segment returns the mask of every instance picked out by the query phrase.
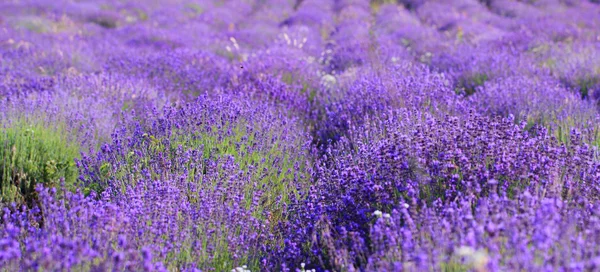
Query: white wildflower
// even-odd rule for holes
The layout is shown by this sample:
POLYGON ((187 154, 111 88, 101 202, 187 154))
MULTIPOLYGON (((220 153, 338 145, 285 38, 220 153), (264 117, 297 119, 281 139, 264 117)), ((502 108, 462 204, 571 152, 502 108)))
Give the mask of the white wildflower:
POLYGON ((489 257, 486 251, 482 249, 476 250, 474 248, 466 246, 461 246, 456 250, 456 254, 461 257, 464 257, 467 264, 471 266, 475 271, 486 271, 486 267, 489 261, 489 257))
POLYGON ((325 74, 321 79, 321 84, 326 87, 329 88, 334 87, 337 82, 336 78, 333 75, 329 74, 325 74))

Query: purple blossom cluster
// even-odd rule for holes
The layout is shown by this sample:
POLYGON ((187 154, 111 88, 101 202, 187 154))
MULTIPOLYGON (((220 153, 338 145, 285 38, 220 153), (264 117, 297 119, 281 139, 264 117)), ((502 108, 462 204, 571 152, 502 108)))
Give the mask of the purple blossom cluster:
POLYGON ((600 4, 595 0, 204 0, 121 1, 11 0, 0 3, 0 271, 525 271, 600 271, 600 4))

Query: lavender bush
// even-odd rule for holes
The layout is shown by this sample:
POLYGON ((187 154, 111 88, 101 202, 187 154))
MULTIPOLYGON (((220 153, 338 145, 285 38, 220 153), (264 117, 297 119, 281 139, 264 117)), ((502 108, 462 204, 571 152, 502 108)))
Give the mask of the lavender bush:
POLYGON ((596 0, 517 1, 513 0, 287 0, 31 1, 0 2, 0 271, 525 271, 600 271, 600 124, 600 6, 596 0))

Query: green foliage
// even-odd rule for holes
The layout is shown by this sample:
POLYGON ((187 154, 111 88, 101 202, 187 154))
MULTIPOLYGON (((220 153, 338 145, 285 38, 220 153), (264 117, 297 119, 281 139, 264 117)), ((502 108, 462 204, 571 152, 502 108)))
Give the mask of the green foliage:
MULTIPOLYGON (((197 131, 192 133, 176 133, 172 136, 170 149, 173 153, 180 145, 186 149, 192 149, 201 151, 204 158, 215 158, 225 156, 232 156, 243 171, 248 172, 252 166, 252 180, 258 182, 259 189, 264 185, 269 192, 265 194, 265 205, 273 205, 277 196, 287 197, 288 186, 285 181, 295 178, 291 172, 295 159, 284 153, 284 147, 275 131, 270 131, 258 136, 254 129, 250 129, 244 121, 233 123, 227 123, 224 128, 212 127, 210 131, 204 132, 197 131), (276 139, 268 147, 263 143, 264 139, 276 139)), ((250 205, 250 197, 247 204, 250 205)))
POLYGON ((188 3, 187 2, 186 7, 192 11, 194 15, 201 15, 205 10, 202 6, 196 3, 188 3))
POLYGON ((16 24, 19 28, 25 29, 32 32, 37 33, 41 33, 39 34, 50 32, 51 22, 45 18, 29 16, 30 17, 25 17, 20 19, 16 24))
POLYGON ((462 91, 464 96, 469 96, 475 93, 479 87, 484 85, 484 84, 489 78, 487 74, 478 72, 471 75, 469 75, 464 77, 459 80, 459 87, 462 91))
POLYGON ((386 5, 392 5, 396 3, 395 1, 391 0, 370 0, 370 5, 372 12, 376 13, 380 11, 381 6, 386 5))
MULTIPOLYGON (((144 134, 142 139, 143 151, 138 153, 130 152, 120 159, 117 166, 107 161, 98 166, 98 186, 90 188, 99 192, 103 190, 103 187, 116 181, 122 185, 122 190, 144 178, 142 174, 143 169, 149 170, 150 178, 159 180, 165 177, 164 167, 160 164, 169 161, 173 167, 169 170, 171 174, 186 172, 187 180, 197 183, 203 187, 213 187, 217 184, 208 184, 206 180, 201 179, 206 166, 192 163, 180 164, 178 160, 183 152, 195 150, 206 160, 216 160, 230 155, 242 171, 250 176, 251 184, 246 184, 247 196, 244 203, 247 207, 251 206, 253 190, 258 189, 263 190, 261 202, 261 209, 257 210, 255 215, 260 218, 263 210, 268 210, 273 212, 272 216, 276 219, 281 215, 283 203, 287 203, 289 194, 295 190, 296 186, 292 186, 291 182, 302 175, 304 159, 302 155, 290 150, 290 143, 284 142, 282 132, 274 128, 264 131, 262 127, 250 124, 242 119, 234 122, 224 121, 219 126, 215 125, 204 130, 174 129, 167 138, 144 134), (300 173, 293 168, 297 162, 300 166, 300 173), (162 157, 165 161, 159 162, 152 158, 162 157)), ((294 143, 297 147, 303 143, 294 143)), ((276 223, 278 220, 269 220, 276 223)))
POLYGON ((79 156, 80 148, 76 143, 69 141, 67 132, 64 126, 58 125, 51 127, 46 127, 42 122, 18 120, 1 128, 0 133, 0 187, 1 201, 23 203, 23 201, 32 201, 35 194, 35 185, 41 183, 47 186, 57 186, 63 178, 67 188, 73 189, 78 177, 78 172, 74 160, 79 156))
POLYGON ((588 77, 577 80, 577 88, 581 94, 581 98, 584 99, 588 98, 592 89, 600 80, 594 77, 588 77))
POLYGON ((440 270, 446 272, 464 272, 469 271, 469 267, 463 264, 456 262, 449 262, 445 263, 441 263, 440 266, 440 270))

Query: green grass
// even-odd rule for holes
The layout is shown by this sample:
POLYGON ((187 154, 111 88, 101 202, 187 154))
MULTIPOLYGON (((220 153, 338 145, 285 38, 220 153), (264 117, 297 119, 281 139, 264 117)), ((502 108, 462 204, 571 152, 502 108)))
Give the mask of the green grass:
POLYGON ((600 80, 592 76, 588 77, 586 77, 578 79, 577 82, 577 88, 581 94, 581 98, 584 99, 588 98, 592 89, 600 80))
POLYGON ((15 121, 0 128, 0 188, 1 202, 13 202, 22 203, 29 200, 35 193, 35 185, 40 183, 46 186, 58 186, 62 178, 65 182, 66 188, 74 189, 79 174, 74 161, 80 155, 80 146, 69 140, 65 124, 56 124, 50 128, 39 121, 34 121, 21 119, 15 121))
MULTIPOLYGON (((256 170, 251 172, 252 180, 258 182, 258 188, 264 187, 266 191, 262 202, 265 207, 275 207, 275 196, 282 196, 285 203, 291 186, 285 182, 293 179, 293 173, 287 171, 293 169, 294 163, 297 159, 284 152, 284 147, 275 131, 269 131, 260 136, 269 139, 276 139, 267 149, 260 139, 256 139, 254 133, 250 132, 245 122, 241 121, 234 124, 228 123, 222 128, 212 127, 210 132, 201 132, 197 131, 192 133, 180 132, 175 132, 171 138, 170 152, 174 152, 180 145, 186 149, 193 149, 201 151, 204 158, 216 158, 224 156, 233 156, 236 162, 244 172, 248 172, 251 165, 256 170), (223 136, 218 131, 226 131, 223 136), (256 145, 263 148, 252 148, 256 145)), ((246 207, 250 207, 251 195, 248 191, 246 207)))
POLYGON ((473 94, 477 91, 477 88, 484 85, 486 81, 490 80, 489 79, 488 75, 484 73, 478 72, 475 73, 471 75, 467 75, 459 79, 459 90, 463 91, 465 96, 469 96, 473 94))
MULTIPOLYGON (((263 132, 257 136, 265 139, 255 139, 257 132, 250 132, 245 122, 241 121, 234 124, 228 123, 223 127, 219 128, 212 126, 209 131, 197 131, 191 132, 175 129, 169 139, 169 146, 165 145, 163 140, 156 138, 152 135, 144 135, 147 146, 142 157, 131 152, 124 158, 126 162, 123 166, 116 169, 108 162, 100 166, 101 184, 106 184, 111 180, 120 180, 125 184, 133 184, 142 177, 137 169, 149 169, 152 177, 156 179, 162 178, 159 173, 155 172, 149 159, 160 153, 168 156, 169 160, 174 162, 177 157, 177 150, 180 146, 185 150, 198 150, 204 159, 214 159, 226 156, 232 156, 242 171, 250 173, 258 188, 267 188, 264 194, 263 205, 272 207, 275 203, 275 196, 281 196, 286 202, 291 186, 285 182, 294 179, 293 170, 295 161, 301 161, 293 155, 284 151, 285 147, 276 131, 263 132), (266 139, 275 139, 271 144, 263 143, 266 139), (142 166, 135 169, 135 165, 142 166), (254 170, 250 171, 251 166, 254 170)), ((188 178, 192 179, 201 169, 188 165, 184 165, 188 170, 188 178)), ((248 195, 246 206, 249 207, 252 197, 248 195)), ((203 186, 208 185, 201 182, 203 186)))
POLYGON ((470 271, 471 267, 468 266, 457 262, 454 262, 450 261, 452 262, 441 263, 439 268, 441 271, 448 272, 465 272, 470 271))
POLYGON ((192 11, 194 16, 200 15, 205 12, 205 9, 200 5, 196 3, 188 3, 184 6, 192 11))
POLYGON ((390 5, 396 4, 396 2, 392 0, 371 0, 370 3, 371 11, 374 13, 380 12, 379 11, 381 7, 382 6, 387 4, 390 5))
POLYGON ((20 28, 25 29, 32 32, 40 34, 46 33, 51 31, 51 28, 52 22, 46 19, 41 17, 36 17, 30 16, 28 17, 24 17, 17 21, 16 25, 20 28))

